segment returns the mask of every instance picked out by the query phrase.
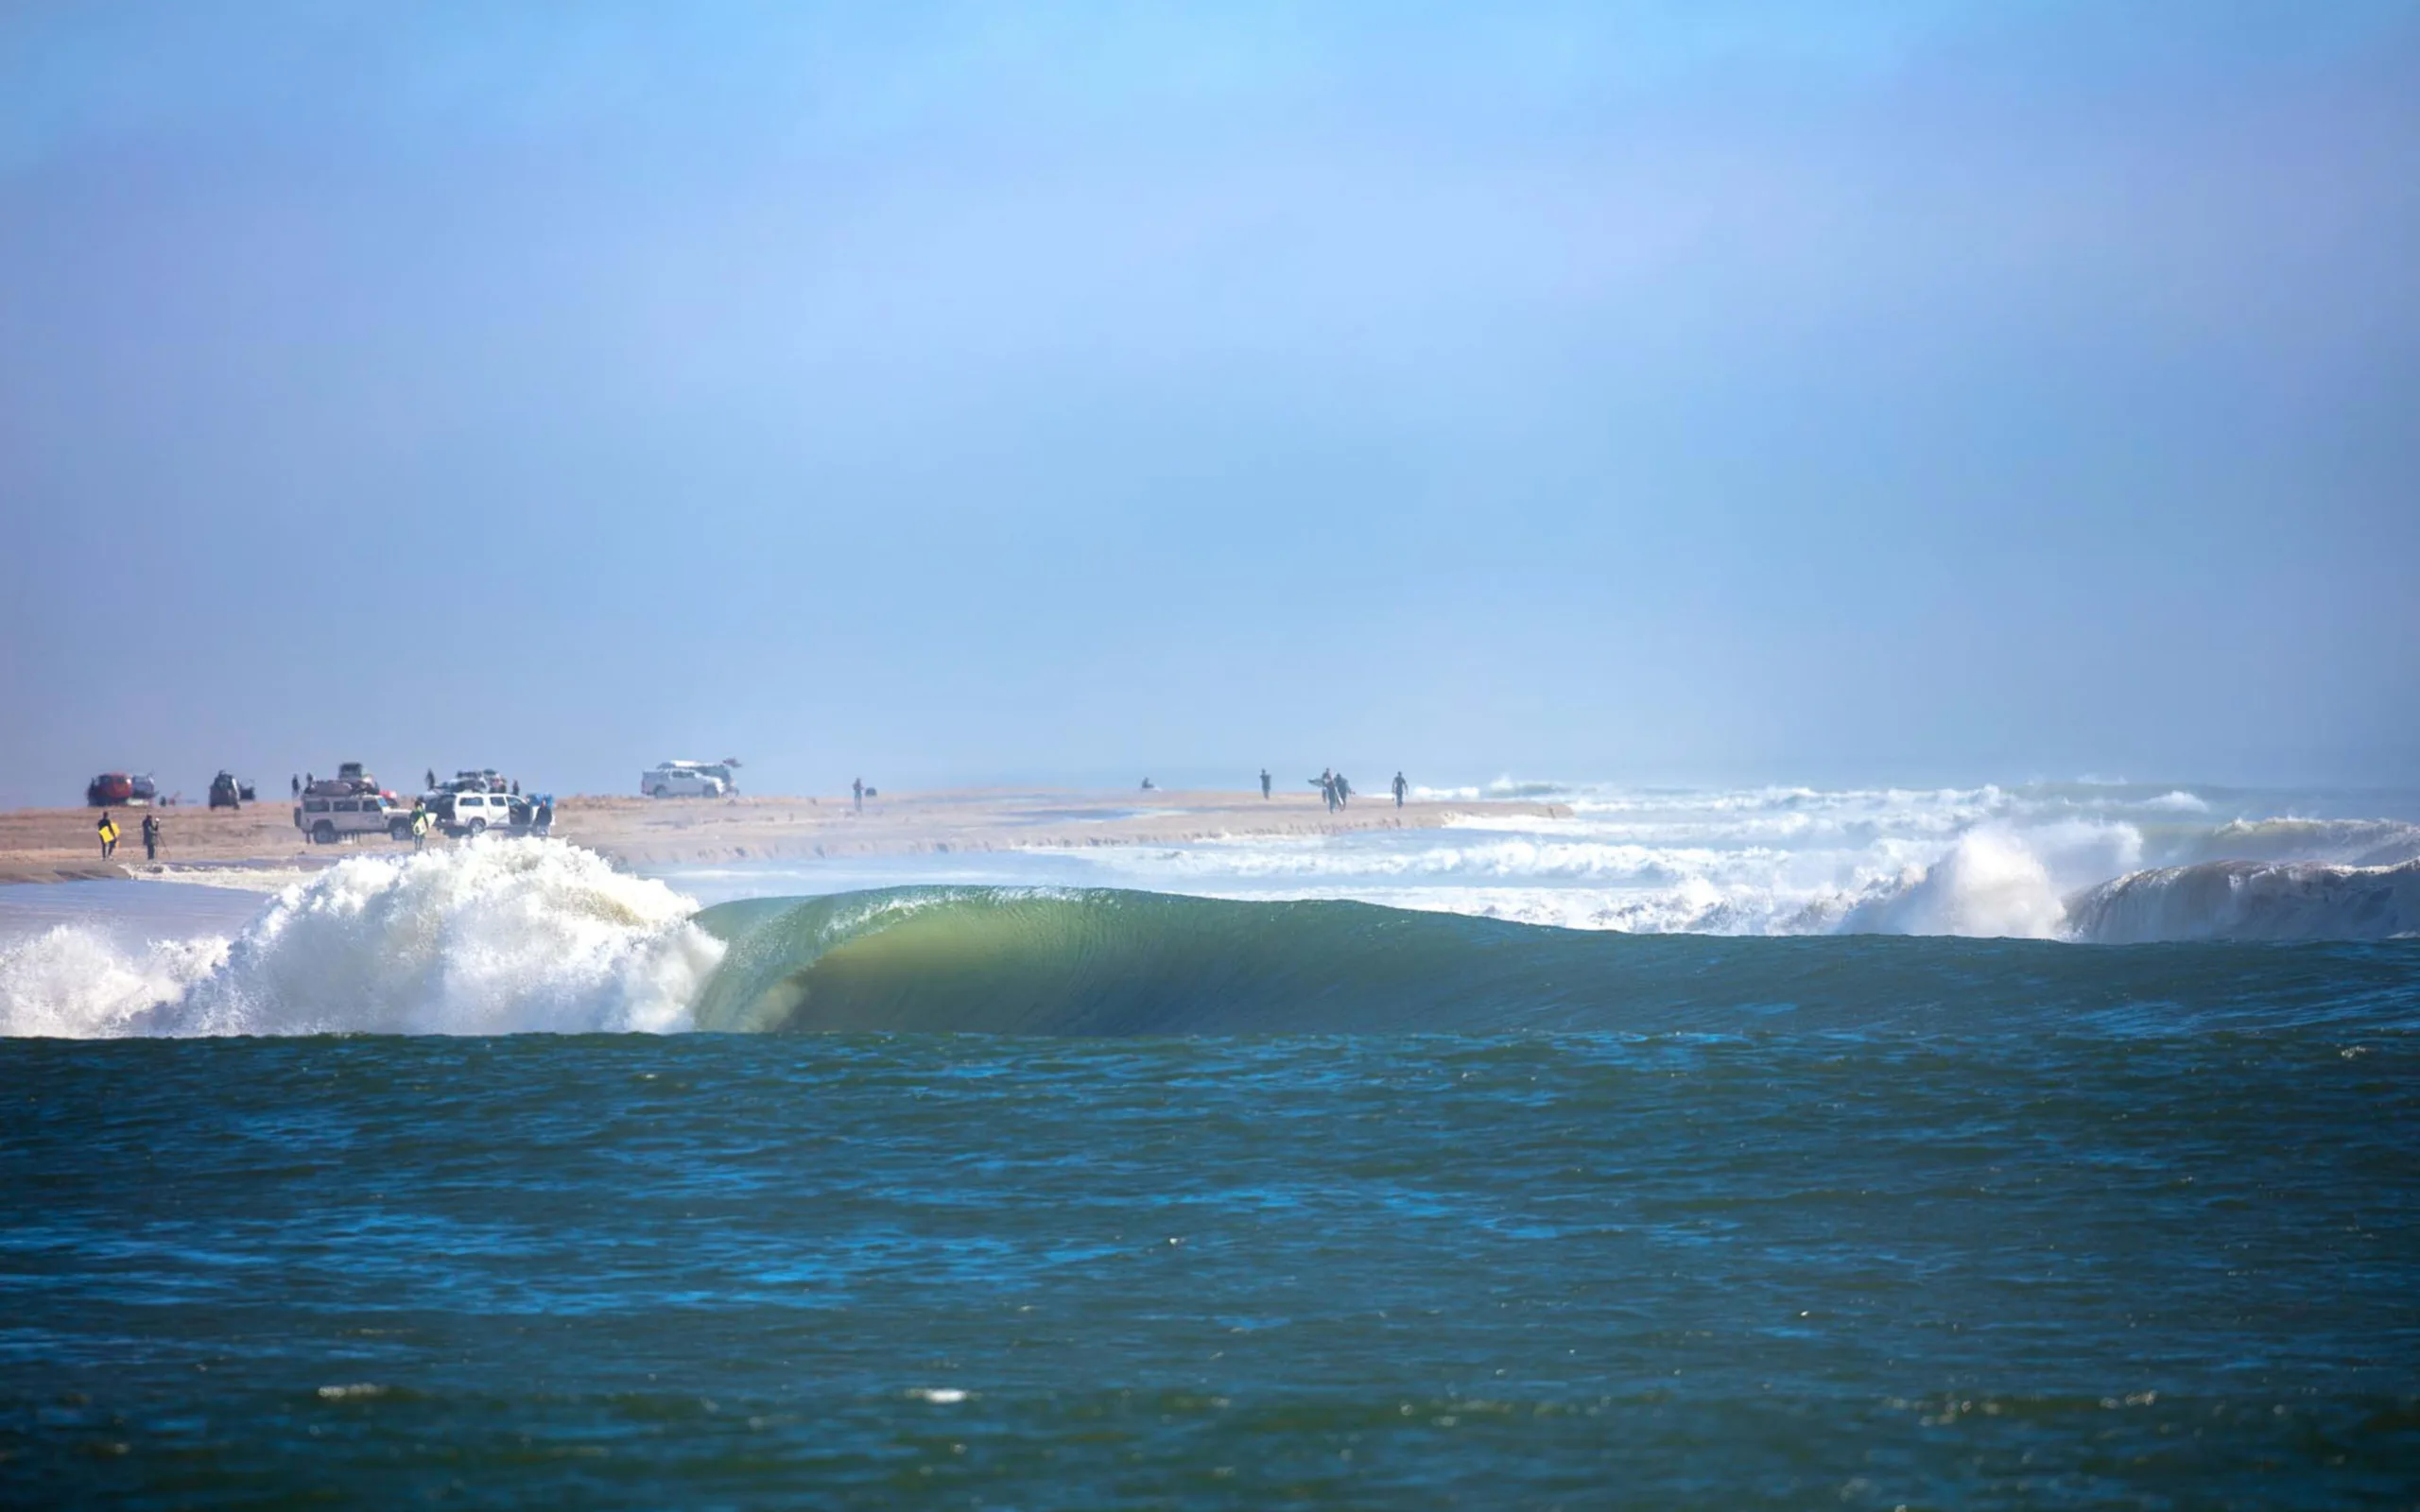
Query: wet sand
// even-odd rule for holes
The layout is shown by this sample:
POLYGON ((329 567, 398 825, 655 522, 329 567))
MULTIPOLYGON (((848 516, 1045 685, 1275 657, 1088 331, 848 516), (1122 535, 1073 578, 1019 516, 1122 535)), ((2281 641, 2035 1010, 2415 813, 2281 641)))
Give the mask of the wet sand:
MULTIPOLYGON (((1373 830, 1436 828, 1458 816, 1551 816, 1563 812, 1548 804, 1469 800, 1414 801, 1398 810, 1388 796, 1359 797, 1343 812, 1329 814, 1315 792, 1280 793, 1266 801, 1255 792, 1123 792, 972 789, 881 796, 857 813, 847 797, 743 797, 721 800, 571 797, 558 804, 554 833, 628 865, 1177 844, 1216 839, 1333 834, 1373 830)), ((243 885, 281 885, 294 874, 357 854, 389 854, 409 849, 380 835, 357 837, 329 848, 310 845, 294 830, 290 804, 267 801, 233 812, 195 807, 113 810, 123 834, 113 863, 100 858, 94 809, 27 809, 0 813, 0 883, 85 880, 143 875, 243 885), (139 837, 144 813, 158 813, 165 828, 160 860, 147 864, 139 837)))

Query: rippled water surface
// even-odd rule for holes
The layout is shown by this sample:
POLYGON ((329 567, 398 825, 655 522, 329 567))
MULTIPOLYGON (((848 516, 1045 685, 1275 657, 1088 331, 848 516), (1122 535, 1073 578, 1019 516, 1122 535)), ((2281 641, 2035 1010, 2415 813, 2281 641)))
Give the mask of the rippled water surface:
POLYGON ((1305 1496, 1361 1504, 2410 1505, 2420 1485, 2420 1058, 2407 1032, 2305 1023, 2257 1031, 1046 1040, 949 1036, 395 1039, 9 1043, 0 1157, 0 1503, 174 1505, 461 1503, 659 1505, 1268 1505, 1305 1496))

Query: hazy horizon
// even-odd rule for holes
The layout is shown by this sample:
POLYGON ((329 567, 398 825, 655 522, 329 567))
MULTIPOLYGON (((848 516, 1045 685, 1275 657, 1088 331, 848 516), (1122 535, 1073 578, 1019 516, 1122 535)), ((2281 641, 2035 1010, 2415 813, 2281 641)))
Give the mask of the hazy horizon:
POLYGON ((16 6, 0 16, 0 804, 73 803, 98 770, 148 770, 196 802, 222 765, 282 793, 287 773, 366 758, 389 781, 491 765, 554 791, 626 791, 658 759, 740 755, 758 792, 999 782, 1288 783, 1332 761, 1361 779, 1950 784, 2052 780, 2410 787, 2420 762, 2420 3, 1990 6, 1945 0, 1806 9, 1737 0, 1691 7, 1319 8, 714 7, 16 6))

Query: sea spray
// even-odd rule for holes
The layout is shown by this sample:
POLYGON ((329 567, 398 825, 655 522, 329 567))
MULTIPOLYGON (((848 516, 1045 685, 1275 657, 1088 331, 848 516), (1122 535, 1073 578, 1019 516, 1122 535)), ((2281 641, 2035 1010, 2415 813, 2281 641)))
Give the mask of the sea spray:
POLYGON ((724 948, 687 921, 696 904, 663 884, 619 874, 596 854, 559 842, 490 840, 404 858, 354 858, 280 894, 233 940, 158 946, 133 959, 92 932, 65 925, 0 954, 0 1034, 68 1037, 331 1033, 488 1034, 530 1031, 675 1031, 688 1027, 690 1007, 724 948))

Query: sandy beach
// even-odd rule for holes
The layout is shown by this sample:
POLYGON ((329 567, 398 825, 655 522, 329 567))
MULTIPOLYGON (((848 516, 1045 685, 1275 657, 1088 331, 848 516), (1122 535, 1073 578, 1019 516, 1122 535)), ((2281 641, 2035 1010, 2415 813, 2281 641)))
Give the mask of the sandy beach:
MULTIPOLYGON (((1384 795, 1357 799, 1342 812, 1328 813, 1316 793, 1137 792, 974 789, 881 796, 857 812, 846 797, 742 797, 721 800, 571 796, 559 803, 553 833, 628 865, 1178 844, 1204 840, 1435 828, 1457 816, 1551 816, 1551 804, 1464 800, 1410 802, 1399 809, 1384 795)), ((113 810, 123 835, 114 860, 102 860, 94 828, 99 811, 87 808, 25 809, 0 813, 0 883, 37 883, 139 876, 262 885, 357 854, 389 854, 407 849, 381 836, 360 837, 331 847, 310 846, 294 828, 289 804, 262 801, 236 812, 193 807, 113 810), (158 814, 165 827, 160 859, 147 863, 139 837, 146 812, 158 814)))

